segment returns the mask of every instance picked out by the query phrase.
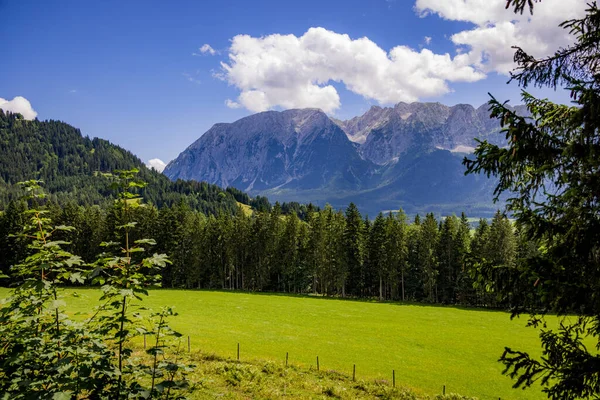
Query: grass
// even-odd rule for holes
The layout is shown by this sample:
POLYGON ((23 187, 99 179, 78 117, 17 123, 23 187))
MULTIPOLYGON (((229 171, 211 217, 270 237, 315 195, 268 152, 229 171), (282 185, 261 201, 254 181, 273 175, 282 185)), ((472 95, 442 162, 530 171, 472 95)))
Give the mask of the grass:
MULTIPOLYGON (((501 374, 502 367, 497 361, 505 346, 531 351, 534 356, 539 354, 539 341, 535 330, 526 327, 524 319, 511 321, 508 314, 503 312, 410 304, 355 301, 299 296, 208 291, 154 290, 144 302, 144 306, 155 309, 165 305, 173 305, 180 315, 170 324, 190 339, 193 352, 213 353, 224 358, 236 359, 237 343, 240 343, 241 360, 257 363, 268 362, 283 365, 287 351, 290 364, 305 370, 315 367, 317 355, 322 370, 334 370, 350 376, 355 363, 357 378, 366 381, 384 380, 391 381, 392 370, 396 371, 396 383, 414 390, 417 395, 437 395, 445 384, 447 391, 487 399, 540 399, 544 397, 538 387, 524 391, 511 389, 512 381, 501 374)), ((80 297, 66 297, 69 312, 90 313, 101 293, 96 289, 76 289, 80 297)), ((7 291, 1 288, 0 297, 5 297, 7 291)), ((66 290, 68 295, 75 290, 66 290)))
POLYGON ((268 361, 237 361, 223 358, 210 354, 193 353, 190 361, 197 366, 188 378, 193 384, 193 390, 189 397, 196 399, 213 399, 217 398, 232 399, 279 399, 283 398, 296 399, 340 399, 351 400, 355 399, 438 400, 471 400, 473 399, 453 394, 419 397, 409 389, 397 386, 393 387, 391 382, 383 380, 352 380, 351 376, 334 370, 324 371, 316 371, 314 367, 308 369, 293 365, 286 367, 281 363, 268 361))
POLYGON ((242 210, 245 216, 251 216, 253 213, 252 207, 248 205, 238 202, 237 201, 237 205, 242 208, 242 210))

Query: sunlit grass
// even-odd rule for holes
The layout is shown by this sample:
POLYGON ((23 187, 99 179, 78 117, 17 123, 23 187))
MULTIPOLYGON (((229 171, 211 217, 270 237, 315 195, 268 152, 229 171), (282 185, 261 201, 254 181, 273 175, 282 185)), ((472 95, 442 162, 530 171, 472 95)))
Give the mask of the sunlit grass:
MULTIPOLYGON (((143 305, 156 310, 165 305, 173 305, 180 315, 170 324, 186 336, 190 336, 192 351, 199 350, 235 359, 239 342, 242 360, 261 360, 284 363, 287 351, 290 363, 305 368, 315 366, 318 355, 321 369, 338 371, 350 374, 355 363, 358 378, 390 380, 395 369, 397 384, 413 388, 419 394, 440 394, 444 384, 449 391, 483 399, 544 399, 539 389, 517 390, 510 388, 513 382, 507 377, 501 375, 502 367, 497 361, 505 346, 539 353, 539 340, 534 329, 526 328, 524 319, 510 320, 508 313, 483 310, 409 304, 368 302, 308 297, 211 291, 153 290, 143 305)), ((90 313, 100 294, 99 290, 90 289, 66 290, 69 313, 90 313), (81 297, 67 296, 76 291, 81 297)), ((8 291, 1 289, 0 297, 4 297, 8 291)))

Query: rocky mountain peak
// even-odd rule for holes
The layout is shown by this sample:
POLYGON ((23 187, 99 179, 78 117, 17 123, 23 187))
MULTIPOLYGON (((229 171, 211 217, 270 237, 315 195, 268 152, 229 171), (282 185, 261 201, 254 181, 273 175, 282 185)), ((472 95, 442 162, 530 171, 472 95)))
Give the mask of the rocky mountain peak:
POLYGON ((216 124, 168 165, 164 172, 170 178, 203 180, 223 186, 232 186, 253 194, 267 195, 273 200, 331 203, 342 194, 352 201, 356 200, 355 196, 363 196, 364 204, 383 204, 387 207, 397 207, 402 199, 405 208, 411 201, 440 203, 452 193, 453 201, 463 201, 464 192, 454 190, 467 184, 472 192, 472 201, 481 201, 482 183, 474 178, 465 178, 461 155, 456 153, 470 152, 476 144, 474 138, 481 138, 503 146, 505 138, 496 119, 490 119, 487 104, 476 108, 466 104, 448 106, 438 103, 399 103, 392 107, 372 106, 361 115, 345 121, 333 119, 319 109, 314 108, 264 112, 248 116, 232 123, 216 124))

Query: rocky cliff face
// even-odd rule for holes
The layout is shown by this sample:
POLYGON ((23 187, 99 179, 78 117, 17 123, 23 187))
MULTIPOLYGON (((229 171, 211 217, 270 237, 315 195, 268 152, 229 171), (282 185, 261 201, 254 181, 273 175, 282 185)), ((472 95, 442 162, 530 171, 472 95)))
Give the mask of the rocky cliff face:
POLYGON ((462 157, 476 146, 475 138, 484 139, 503 146, 506 141, 497 121, 490 119, 487 104, 477 108, 463 104, 450 107, 437 103, 400 103, 393 107, 385 108, 374 106, 363 115, 346 121, 332 119, 318 109, 289 110, 281 112, 270 111, 249 116, 230 124, 216 124, 168 165, 164 172, 171 179, 191 179, 208 181, 224 187, 233 186, 253 194, 268 195, 272 200, 328 202, 341 208, 351 201, 362 202, 363 208, 370 213, 384 209, 425 209, 434 205, 456 205, 456 213, 473 204, 490 203, 491 183, 484 179, 463 176, 462 157))
POLYGON ((249 116, 230 124, 216 124, 167 166, 164 173, 172 179, 196 179, 215 183, 223 187, 232 186, 253 193, 275 188, 316 189, 326 186, 341 189, 360 189, 362 175, 370 169, 369 162, 361 159, 352 143, 347 138, 345 133, 322 111, 314 109, 280 111, 270 111, 249 116))
POLYGON ((398 103, 394 108, 373 107, 363 115, 347 121, 335 121, 345 131, 349 139, 360 144, 359 152, 364 159, 369 160, 381 166, 395 161, 404 153, 415 146, 425 149, 441 149, 456 152, 470 152, 476 145, 474 138, 482 138, 497 144, 503 144, 504 136, 500 134, 498 122, 489 118, 488 106, 484 105, 476 109, 469 105, 462 104, 450 107, 437 103, 398 103))

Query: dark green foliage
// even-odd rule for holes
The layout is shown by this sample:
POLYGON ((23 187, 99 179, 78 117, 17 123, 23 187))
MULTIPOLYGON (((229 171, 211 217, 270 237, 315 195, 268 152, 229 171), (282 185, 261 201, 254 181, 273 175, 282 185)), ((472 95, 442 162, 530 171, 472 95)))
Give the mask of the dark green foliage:
POLYGON ((61 210, 46 202, 38 180, 27 181, 24 185, 28 206, 20 215, 25 218, 20 234, 12 235, 28 242, 28 255, 11 267, 12 282, 17 285, 0 310, 0 391, 3 399, 64 399, 77 398, 116 399, 125 398, 134 399, 160 397, 167 399, 186 388, 185 371, 191 367, 169 360, 165 350, 169 347, 164 336, 182 336, 168 328, 166 318, 175 314, 168 308, 151 315, 148 331, 138 324, 139 319, 130 312, 132 299, 141 300, 141 294, 147 294, 148 286, 160 280, 160 276, 153 274, 169 261, 164 254, 143 255, 144 247, 154 245, 153 239, 134 239, 133 232, 138 224, 133 218, 134 211, 142 208, 141 198, 132 191, 146 185, 136 179, 137 170, 117 171, 113 188, 117 190, 117 199, 111 211, 117 224, 114 241, 100 244, 105 247, 118 246, 114 255, 103 254, 89 271, 80 257, 62 249, 71 243, 57 238, 71 236, 75 227, 64 225, 53 225, 50 215, 57 214, 86 226, 87 216, 75 205, 61 210), (91 318, 81 322, 74 322, 62 313, 61 285, 85 283, 88 276, 92 283, 102 284, 101 304, 91 318), (150 333, 157 340, 147 353, 152 356, 150 366, 130 359, 133 351, 130 345, 131 338, 138 333, 150 333), (145 370, 151 376, 149 388, 145 384, 145 370))
POLYGON ((426 297, 429 302, 438 302, 438 278, 439 270, 438 270, 436 250, 438 245, 438 235, 439 237, 438 225, 433 214, 429 212, 421 225, 419 242, 418 257, 419 268, 422 274, 423 290, 426 297))
POLYGON ((475 304, 475 293, 474 284, 468 270, 468 260, 471 253, 471 247, 472 239, 470 231, 471 227, 465 214, 463 212, 460 219, 457 235, 454 239, 454 254, 456 262, 455 267, 456 279, 454 291, 455 301, 462 304, 475 304))
POLYGON ((361 294, 364 288, 364 277, 363 271, 365 247, 363 221, 357 207, 351 202, 346 211, 346 221, 343 239, 343 243, 345 254, 345 262, 348 274, 347 282, 347 286, 350 292, 356 294, 361 294))
POLYGON ((24 211, 28 208, 24 201, 11 201, 5 209, 4 213, 0 213, 0 260, 0 275, 8 275, 10 266, 15 265, 26 257, 28 253, 27 247, 28 241, 22 237, 11 237, 11 235, 21 232, 26 222, 24 211))
POLYGON ((112 354, 99 333, 89 330, 85 325, 71 321, 62 312, 59 284, 67 282, 83 282, 82 259, 62 249, 69 243, 54 239, 55 232, 72 231, 72 227, 53 225, 45 210, 38 204, 44 197, 37 181, 29 181, 24 184, 30 209, 22 214, 27 218, 18 237, 29 242, 30 254, 13 267, 13 280, 19 284, 0 310, 0 392, 4 399, 25 399, 34 398, 45 399, 78 397, 107 398, 103 391, 112 387, 118 372, 111 361, 112 354))
MULTIPOLYGON (((140 170, 140 178, 150 184, 140 192, 146 201, 160 207, 184 202, 194 209, 213 214, 219 211, 233 213, 237 210, 236 195, 243 204, 249 204, 250 199, 234 189, 226 191, 216 186, 192 181, 182 181, 172 182, 165 176, 153 170, 148 170, 139 159, 129 152, 102 139, 83 137, 78 129, 60 121, 26 121, 13 114, 0 110, 0 158, 2 162, 0 169, 0 206, 18 198, 20 194, 14 184, 32 178, 42 180, 53 201, 63 204, 71 203, 80 205, 107 204, 112 196, 112 192, 95 175, 98 171, 103 172, 136 168, 140 170)), ((266 208, 268 200, 264 198, 256 201, 266 208)))
POLYGON ((366 277, 366 286, 372 290, 373 286, 378 284, 379 299, 383 301, 383 278, 386 273, 387 267, 387 262, 385 250, 386 235, 385 226, 385 220, 383 214, 379 213, 374 222, 369 233, 367 245, 368 257, 368 265, 366 277))
MULTIPOLYGON (((60 224, 74 226, 76 230, 56 232, 56 237, 69 242, 69 248, 82 255, 83 261, 91 263, 110 248, 104 242, 126 248, 126 236, 131 246, 147 237, 154 237, 157 243, 151 247, 158 253, 167 254, 171 262, 160 269, 160 281, 164 287, 183 288, 205 288, 302 293, 313 292, 331 296, 377 298, 384 300, 408 300, 504 307, 509 303, 496 299, 493 286, 478 283, 476 290, 470 275, 483 269, 466 268, 465 258, 478 256, 498 244, 487 243, 492 236, 475 234, 472 253, 470 227, 465 216, 460 220, 451 216, 439 222, 430 213, 422 224, 419 218, 409 225, 403 212, 378 216, 374 222, 362 218, 357 209, 351 206, 343 214, 328 207, 318 211, 313 207, 303 222, 295 214, 282 215, 283 208, 276 204, 270 212, 258 212, 248 215, 241 209, 234 215, 223 213, 208 216, 192 209, 184 202, 159 209, 151 205, 135 206, 133 202, 126 211, 118 201, 106 209, 96 206, 77 206, 70 203, 62 207, 49 203, 48 210, 60 224)), ((27 206, 14 202, 4 215, 0 216, 0 228, 19 230, 23 214, 12 210, 19 204, 24 211, 27 206)), ((19 258, 18 254, 28 254, 28 249, 13 238, 6 238, 8 252, 0 254, 0 261, 8 272, 9 260, 19 258)), ((526 253, 531 252, 531 244, 521 235, 516 250, 526 253)), ((489 232, 488 221, 482 220, 479 231, 489 232)), ((135 261, 146 252, 135 252, 130 256, 135 261)), ((100 257, 107 263, 114 255, 100 257)), ((4 280, 5 284, 16 283, 13 279, 4 280)), ((138 247, 148 250, 148 242, 138 247)))
MULTIPOLYGON (((518 67, 511 77, 524 88, 530 85, 554 88, 564 85, 570 90, 574 104, 570 106, 555 104, 547 100, 539 100, 523 91, 523 98, 532 118, 521 118, 495 99, 490 102, 491 115, 501 120, 509 145, 504 149, 484 142, 476 149, 476 160, 464 160, 469 172, 481 172, 499 177, 496 194, 511 193, 506 208, 515 216, 519 237, 512 243, 494 241, 494 237, 507 229, 499 223, 487 233, 489 245, 477 246, 486 261, 481 263, 483 276, 479 281, 493 288, 496 298, 515 306, 515 313, 526 310, 532 312, 530 324, 541 328, 542 358, 538 360, 525 353, 507 348, 500 360, 506 365, 505 373, 516 379, 515 387, 526 387, 539 380, 551 399, 597 398, 600 391, 600 167, 600 77, 599 73, 600 11, 593 1, 583 18, 564 22, 561 26, 576 37, 575 43, 544 59, 536 59, 518 48, 514 57, 518 67), (546 328, 537 313, 576 314, 566 319, 556 331, 546 328), (495 257, 499 254, 511 255, 500 263, 495 257)), ((528 6, 533 11, 533 1, 511 0, 506 3, 520 13, 528 6)))
POLYGON ((459 252, 461 251, 458 239, 459 221, 455 216, 451 216, 444 219, 440 233, 438 245, 437 256, 439 267, 439 275, 438 296, 440 302, 445 303, 451 303, 455 301, 458 277, 458 272, 461 266, 461 262, 459 252))

